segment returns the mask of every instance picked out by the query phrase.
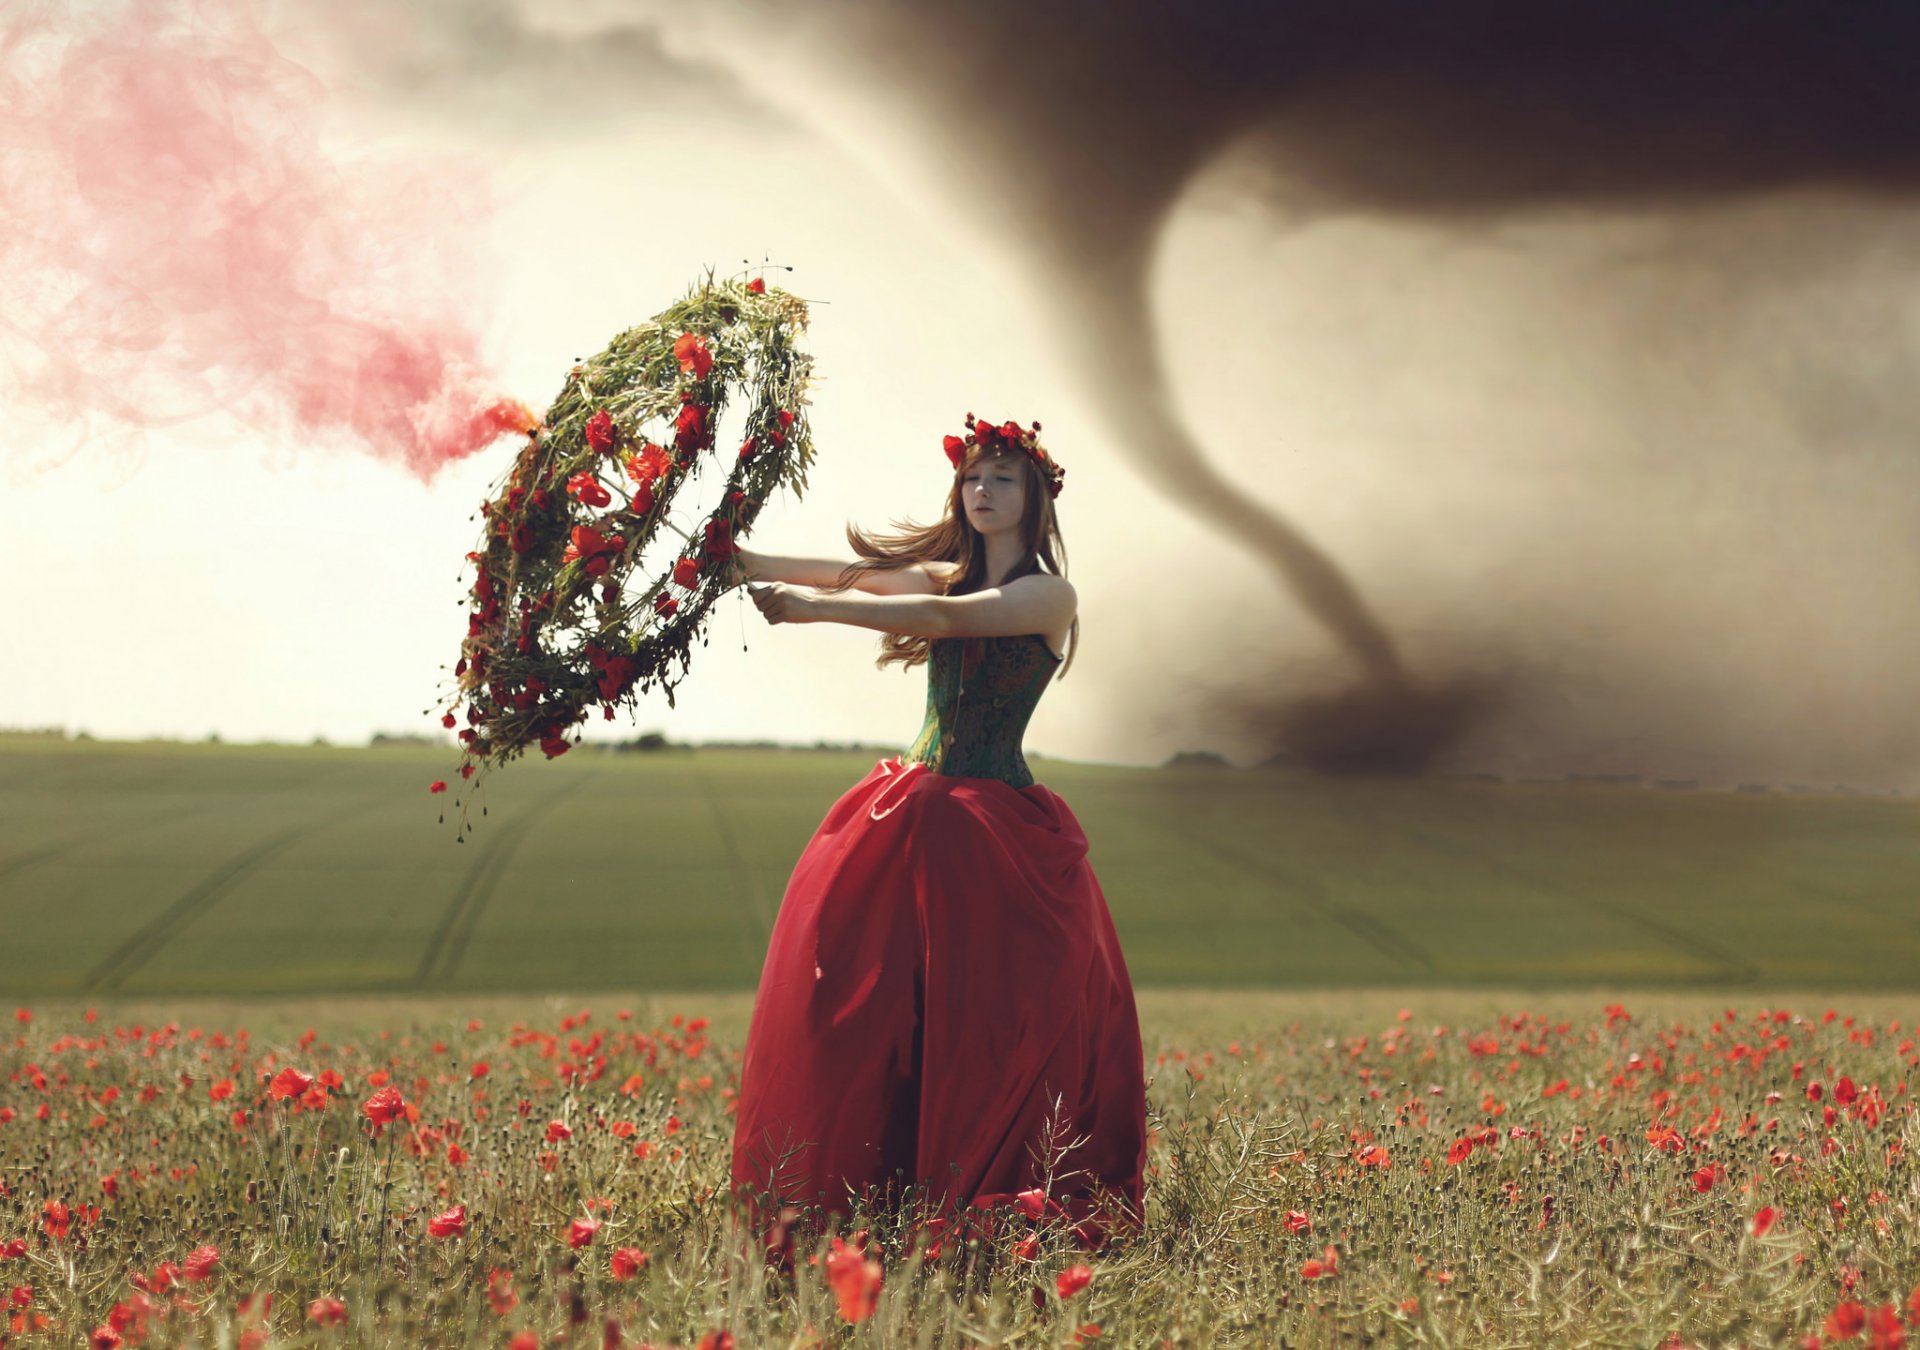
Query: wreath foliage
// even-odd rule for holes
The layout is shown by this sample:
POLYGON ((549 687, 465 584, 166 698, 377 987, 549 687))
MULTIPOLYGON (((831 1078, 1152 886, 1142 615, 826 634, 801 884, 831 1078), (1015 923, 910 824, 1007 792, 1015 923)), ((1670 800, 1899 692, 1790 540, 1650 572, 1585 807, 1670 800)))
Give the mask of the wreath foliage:
POLYGON ((809 317, 804 300, 759 281, 715 280, 711 273, 684 298, 652 319, 618 335, 601 354, 572 367, 560 392, 480 511, 486 525, 479 546, 467 555, 476 572, 454 694, 441 720, 450 728, 464 720, 462 778, 471 779, 537 745, 551 758, 578 741, 577 727, 596 703, 610 720, 616 707, 657 686, 672 705, 674 685, 686 674, 713 602, 742 579, 733 559, 767 498, 778 485, 802 495, 813 450, 805 412, 812 362, 796 345, 809 317), (685 531, 669 518, 682 491, 706 464, 726 475, 715 502, 685 531), (721 416, 737 393, 748 402, 742 444, 723 455, 716 442, 721 416), (683 540, 670 565, 649 576, 639 563, 664 528, 683 540))

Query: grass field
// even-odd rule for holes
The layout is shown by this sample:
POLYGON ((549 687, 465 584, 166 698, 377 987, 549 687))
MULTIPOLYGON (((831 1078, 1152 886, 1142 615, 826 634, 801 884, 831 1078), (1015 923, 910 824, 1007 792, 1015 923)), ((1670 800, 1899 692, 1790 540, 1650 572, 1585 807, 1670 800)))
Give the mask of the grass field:
POLYGON ((1056 1221, 1001 1209, 987 1238, 930 1249, 910 1210, 853 1215, 802 1238, 822 1259, 783 1274, 762 1264, 728 1203, 728 1164, 746 994, 567 1001, 521 994, 250 1001, 122 997, 0 1008, 0 1344, 94 1348, 436 1346, 521 1350, 827 1350, 831 1347, 1432 1347, 1906 1347, 1920 1342, 1920 1118, 1914 1106, 1916 995, 1726 998, 1667 990, 1619 1002, 1565 991, 1143 992, 1149 1132, 1145 1228, 1091 1252, 1056 1221), (365 1113, 376 1092, 398 1092, 406 1114, 378 1126, 365 1113))
MULTIPOLYGON (((449 772, 450 754, 421 750, 72 743, 0 739, 0 988, 20 994, 407 992, 563 989, 752 989, 791 864, 832 801, 872 766, 873 755, 710 751, 621 756, 585 754, 515 765, 495 778, 477 835, 458 847, 425 785, 449 772)), ((1837 796, 1666 792, 1580 784, 1317 780, 1275 771, 1121 768, 1036 760, 1036 775, 1066 799, 1083 823, 1137 986, 1532 986, 1920 987, 1920 809, 1913 801, 1837 796)))

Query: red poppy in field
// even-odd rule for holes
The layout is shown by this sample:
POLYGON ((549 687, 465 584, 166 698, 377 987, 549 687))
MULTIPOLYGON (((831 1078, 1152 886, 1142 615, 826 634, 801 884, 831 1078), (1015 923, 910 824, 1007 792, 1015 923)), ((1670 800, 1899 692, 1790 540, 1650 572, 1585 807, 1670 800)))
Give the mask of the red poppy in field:
POLYGON ((518 1304, 519 1300, 512 1281, 512 1271, 496 1267, 490 1270, 487 1285, 487 1295, 490 1306, 496 1315, 504 1317, 518 1304))
POLYGON ((466 1229, 466 1216, 463 1204, 452 1209, 431 1217, 428 1224, 429 1235, 435 1238, 450 1238, 464 1236, 466 1229))
POLYGON ((1356 1160, 1360 1165, 1385 1168, 1390 1166, 1390 1158, 1383 1146, 1373 1144, 1365 1147, 1356 1154, 1356 1160))
POLYGON ((610 1269, 613 1279, 623 1281, 633 1278, 648 1261, 648 1255, 635 1247, 621 1247, 613 1253, 610 1262, 610 1269))
POLYGON ((1716 1182, 1724 1175, 1724 1167, 1716 1163, 1693 1171, 1691 1179, 1693 1187, 1696 1191, 1703 1194, 1711 1190, 1716 1182))
POLYGON ((702 335, 687 333, 675 340, 674 354, 683 373, 692 373, 696 379, 705 379, 711 368, 713 357, 702 335))
POLYGON ((1830 1340, 1848 1340, 1858 1335, 1866 1327, 1866 1311, 1862 1304, 1848 1300, 1838 1303, 1825 1320, 1822 1333, 1830 1340))
POLYGON ((749 292, 757 295, 765 293, 765 283, 763 279, 759 278, 755 278, 748 282, 746 288, 749 292))
POLYGON ((1076 1264, 1061 1271, 1056 1278, 1056 1287, 1059 1297, 1064 1300, 1072 1297, 1085 1288, 1091 1281, 1093 1272, 1089 1266, 1082 1264, 1076 1264))
POLYGON ((549 1123, 546 1129, 545 1137, 547 1142, 558 1142, 571 1138, 573 1133, 570 1127, 563 1122, 556 1120, 549 1123))
POLYGON ((584 427, 585 438, 591 449, 599 453, 607 453, 614 448, 616 441, 616 427, 608 410, 602 408, 589 418, 584 427))
POLYGON ((1319 1259, 1310 1259, 1303 1263, 1300 1273, 1302 1278, 1308 1280, 1331 1277, 1338 1273, 1337 1252, 1335 1246, 1329 1245, 1324 1248, 1323 1257, 1319 1259))
POLYGON ((313 1078, 292 1067, 286 1067, 272 1079, 269 1086, 269 1095, 275 1100, 284 1100, 303 1096, 313 1084, 313 1078))
POLYGON ((88 1340, 92 1350, 117 1350, 122 1343, 122 1337, 110 1325, 99 1325, 90 1332, 88 1340))
POLYGON ((209 1280, 220 1259, 220 1251, 212 1245, 202 1245, 189 1252, 182 1264, 183 1277, 187 1283, 200 1283, 209 1280))
POLYGON ((307 1312, 308 1320, 320 1326, 343 1325, 347 1318, 346 1304, 335 1298, 323 1296, 315 1299, 308 1305, 307 1312))
POLYGON ((1763 1206, 1754 1213, 1751 1223, 1751 1231, 1754 1237, 1764 1236, 1771 1228, 1778 1218, 1778 1211, 1770 1206, 1763 1206))
POLYGON ((570 1248, 577 1249, 585 1247, 592 1243, 601 1221, 589 1218, 571 1220, 567 1232, 567 1244, 570 1248))
POLYGON ((1849 1105, 1856 1101, 1860 1094, 1857 1086, 1850 1077, 1841 1076, 1834 1085, 1834 1099, 1842 1105, 1849 1105))
POLYGON ((1288 1230, 1294 1233, 1310 1231, 1312 1225, 1310 1217, 1305 1211, 1289 1210, 1284 1218, 1288 1230))
POLYGON ((405 1113, 406 1107, 403 1097, 396 1087, 389 1085, 380 1088, 362 1103, 362 1113, 371 1121, 378 1125, 383 1125, 399 1118, 405 1113))
POLYGON ((49 1237, 64 1238, 68 1235, 71 1218, 71 1212, 65 1203, 58 1201, 48 1201, 43 1205, 42 1220, 42 1229, 49 1237))
POLYGON ((540 1350, 540 1342, 538 1336, 532 1330, 523 1330, 512 1337, 508 1343, 508 1350, 540 1350))
POLYGON ((703 1335, 696 1350, 736 1350, 734 1337, 728 1330, 716 1329, 703 1335))
POLYGON ((863 1250, 836 1236, 832 1240, 832 1247, 826 1258, 827 1280, 836 1298, 841 1317, 848 1323, 858 1323, 874 1314, 883 1280, 882 1267, 878 1261, 866 1257, 863 1250))

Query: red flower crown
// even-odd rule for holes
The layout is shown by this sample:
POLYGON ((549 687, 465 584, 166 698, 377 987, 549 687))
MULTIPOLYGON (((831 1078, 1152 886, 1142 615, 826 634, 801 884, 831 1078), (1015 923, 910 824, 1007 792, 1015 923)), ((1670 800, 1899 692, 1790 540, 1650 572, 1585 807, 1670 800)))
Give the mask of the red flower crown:
POLYGON ((968 447, 978 444, 984 447, 1018 449, 1032 459, 1046 477, 1050 496, 1057 498, 1063 486, 1064 469, 1054 461, 1037 439, 1042 425, 1036 421, 1030 431, 1022 429, 1017 422, 1010 421, 996 425, 983 420, 977 421, 971 411, 966 415, 967 437, 949 435, 944 438, 944 450, 956 471, 964 459, 968 447))

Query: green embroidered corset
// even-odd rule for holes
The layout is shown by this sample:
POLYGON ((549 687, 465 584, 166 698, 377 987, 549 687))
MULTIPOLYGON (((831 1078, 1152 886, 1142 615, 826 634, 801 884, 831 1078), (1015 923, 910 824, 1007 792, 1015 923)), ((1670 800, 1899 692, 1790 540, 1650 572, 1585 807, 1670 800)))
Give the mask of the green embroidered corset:
POLYGON ((901 759, 924 763, 932 772, 952 776, 995 778, 1021 789, 1034 782, 1022 752, 1022 737, 1032 713, 1061 662, 1041 635, 935 639, 929 660, 927 712, 920 734, 901 759))

